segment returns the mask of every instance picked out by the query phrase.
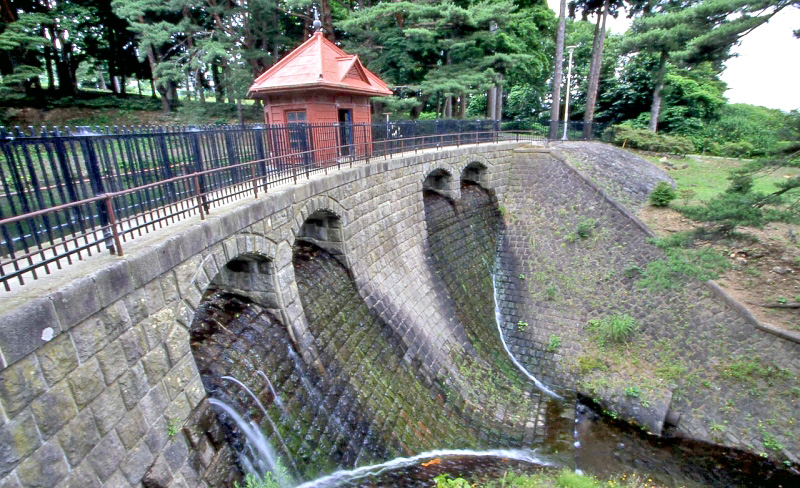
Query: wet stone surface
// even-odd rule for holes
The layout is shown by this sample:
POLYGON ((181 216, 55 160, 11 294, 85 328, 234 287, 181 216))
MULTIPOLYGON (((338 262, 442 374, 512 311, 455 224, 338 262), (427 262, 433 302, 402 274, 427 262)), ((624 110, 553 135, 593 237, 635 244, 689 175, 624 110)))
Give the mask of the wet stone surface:
MULTIPOLYGON (((211 398, 221 400, 257 423, 295 479, 309 479, 339 469, 365 465, 436 448, 543 447, 546 436, 561 440, 561 447, 571 445, 571 411, 558 408, 548 410, 538 394, 509 387, 504 375, 492 374, 488 363, 464 362, 464 377, 449 383, 435 376, 425 376, 426 368, 406 358, 407 348, 392 327, 380 320, 361 299, 348 272, 338 260, 316 246, 298 243, 294 255, 295 276, 321 367, 309 367, 298 355, 284 326, 272 315, 244 299, 225 294, 213 295, 201 308, 192 330, 192 349, 205 386, 211 398), (225 377, 234 377, 250 389, 258 402, 240 385, 225 377)), ((247 450, 245 439, 231 416, 212 406, 221 422, 228 443, 238 452, 247 450)))

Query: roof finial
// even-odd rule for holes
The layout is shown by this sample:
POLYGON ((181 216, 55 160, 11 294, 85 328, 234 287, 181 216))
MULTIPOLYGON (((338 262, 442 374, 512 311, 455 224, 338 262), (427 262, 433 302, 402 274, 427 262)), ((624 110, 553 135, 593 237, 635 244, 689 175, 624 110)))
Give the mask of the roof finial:
POLYGON ((319 18, 319 14, 317 10, 316 6, 314 6, 314 20, 312 25, 314 29, 314 32, 321 32, 322 28, 322 23, 319 18))

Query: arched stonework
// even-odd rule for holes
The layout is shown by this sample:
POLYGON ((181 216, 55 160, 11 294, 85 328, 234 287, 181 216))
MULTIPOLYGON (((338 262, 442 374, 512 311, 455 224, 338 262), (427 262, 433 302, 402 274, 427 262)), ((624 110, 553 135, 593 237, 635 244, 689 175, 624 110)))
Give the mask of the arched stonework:
POLYGON ((490 190, 489 168, 481 162, 477 161, 473 161, 465 165, 461 171, 461 181, 474 183, 486 190, 490 190))
POLYGON ((444 196, 452 201, 457 201, 460 197, 460 182, 452 175, 457 174, 449 164, 442 163, 431 166, 425 173, 425 177, 422 183, 423 190, 429 190, 444 196))
MULTIPOLYGON (((191 323, 194 312, 199 306, 208 287, 217 276, 227 263, 244 255, 258 256, 270 261, 274 261, 276 254, 276 244, 262 235, 247 233, 240 233, 226 239, 208 248, 201 256, 197 256, 186 261, 176 269, 177 284, 181 297, 176 306, 176 317, 183 327, 188 329, 191 323)), ((276 303, 280 304, 279 297, 276 303)), ((281 290, 277 290, 279 296, 281 290)))

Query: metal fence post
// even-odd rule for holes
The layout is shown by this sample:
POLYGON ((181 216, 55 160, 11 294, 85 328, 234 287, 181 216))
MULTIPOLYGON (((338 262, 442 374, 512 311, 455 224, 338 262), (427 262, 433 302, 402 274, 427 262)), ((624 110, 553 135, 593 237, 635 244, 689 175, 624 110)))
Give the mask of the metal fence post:
MULTIPOLYGON (((195 165, 195 173, 203 172, 203 163, 202 152, 200 146, 199 135, 196 131, 191 134, 192 148, 195 165)), ((203 176, 195 174, 194 178, 198 195, 206 213, 209 213, 209 206, 206 200, 205 193, 206 190, 203 176)), ((201 218, 204 219, 203 213, 201 209, 201 218)))
MULTIPOLYGON (((96 153, 91 136, 86 136, 80 138, 80 143, 88 173, 90 186, 95 197, 105 194, 101 171, 97 159, 96 153)), ((106 206, 98 202, 97 209, 101 227, 103 228, 103 235, 106 247, 113 255, 114 252, 114 242, 109 227, 109 215, 107 211, 106 206)))
POLYGON ((197 173, 194 173, 193 177, 195 190, 195 194, 197 202, 197 206, 199 211, 201 220, 205 220, 205 214, 203 209, 204 205, 204 198, 203 193, 201 189, 200 181, 197 173))
MULTIPOLYGON (((105 203, 106 210, 108 214, 109 218, 109 225, 110 225, 117 256, 123 256, 123 251, 120 236, 118 231, 116 218, 112 203, 112 198, 110 194, 106 194, 105 203)), ((113 247, 112 249, 112 255, 114 252, 113 247)))

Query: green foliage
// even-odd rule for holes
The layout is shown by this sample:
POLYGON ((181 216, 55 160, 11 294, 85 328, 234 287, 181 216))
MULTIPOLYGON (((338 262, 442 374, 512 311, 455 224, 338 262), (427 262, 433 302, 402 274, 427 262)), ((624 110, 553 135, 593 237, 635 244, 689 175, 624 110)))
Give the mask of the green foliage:
POLYGON ((768 157, 755 160, 731 172, 728 178, 730 183, 727 189, 702 205, 682 207, 678 209, 685 215, 695 220, 717 225, 720 231, 730 234, 739 226, 761 227, 765 222, 778 221, 793 223, 800 223, 800 199, 800 176, 797 172, 800 167, 800 135, 796 140, 772 151, 768 157), (795 174, 787 173, 784 179, 775 181, 773 192, 756 191, 759 181, 770 178, 771 174, 792 169, 795 174))
POLYGON ((589 218, 580 220, 577 226, 575 232, 578 237, 583 239, 589 237, 593 231, 596 225, 596 220, 589 218))
POLYGON ((688 188, 678 188, 678 197, 680 198, 684 205, 688 205, 691 200, 698 194, 694 189, 688 188))
POLYGON ((249 473, 245 476, 244 485, 242 485, 237 482, 233 483, 235 488, 281 488, 281 485, 269 471, 263 480, 253 473, 249 473))
POLYGON ((591 319, 588 323, 588 330, 593 333, 595 339, 601 346, 605 345, 622 343, 628 341, 640 326, 634 318, 626 314, 618 314, 598 319, 591 319))
POLYGON ((520 319, 517 323, 517 327, 519 331, 523 331, 529 326, 528 322, 521 320, 520 319))
POLYGON ((781 443, 780 443, 776 437, 772 434, 766 431, 762 431, 762 440, 764 447, 770 450, 777 451, 781 451, 786 447, 781 443))
POLYGON ((664 290, 678 288, 691 279, 704 281, 716 278, 721 273, 728 269, 729 265, 724 256, 710 248, 690 249, 695 235, 688 233, 676 233, 666 238, 653 238, 648 241, 663 250, 666 255, 664 259, 651 261, 643 271, 641 279, 637 281, 638 286, 654 290, 664 290))
POLYGON ((558 350, 562 345, 562 341, 560 337, 556 335, 551 335, 547 344, 546 349, 547 352, 554 352, 558 350))
MULTIPOLYGON (((352 11, 336 25, 348 33, 343 42, 345 49, 360 56, 370 68, 391 84, 402 85, 400 98, 416 98, 423 111, 434 110, 443 117, 446 97, 465 96, 473 114, 485 103, 481 94, 501 80, 514 86, 536 86, 540 97, 552 63, 544 48, 549 44, 549 36, 555 20, 552 11, 542 4, 520 6, 511 0, 466 2, 421 0, 423 1, 376 2, 365 8, 352 11), (497 27, 492 32, 490 25, 497 27)), ((511 107, 518 112, 526 112, 527 108, 512 103, 511 107)))
MULTIPOLYGON (((705 106, 713 109, 714 105, 721 106, 722 94, 719 90, 705 90, 688 80, 666 77, 666 63, 670 61, 690 66, 697 66, 704 62, 719 64, 731 56, 731 47, 736 44, 739 38, 770 19, 777 11, 791 4, 796 0, 780 0, 766 4, 744 0, 698 0, 689 4, 670 2, 641 2, 632 4, 632 14, 641 13, 634 21, 624 40, 622 50, 628 53, 648 53, 660 56, 659 67, 651 76, 654 87, 653 99, 664 84, 678 90, 689 91, 696 100, 690 107, 705 106)), ((678 122, 688 114, 688 106, 671 117, 678 122)), ((654 121, 659 119, 658 106, 654 104, 652 116, 654 121)))
POLYGON ((590 488, 598 486, 599 484, 596 479, 568 470, 561 471, 556 479, 556 486, 559 488, 590 488))
POLYGON ((586 354, 578 357, 578 369, 581 374, 585 374, 592 371, 597 370, 602 370, 604 371, 608 369, 608 367, 602 359, 598 355, 592 354, 586 354))
POLYGON ((171 439, 177 435, 180 431, 182 427, 183 422, 178 418, 168 419, 167 426, 167 433, 169 438, 171 439))
POLYGON ((739 357, 733 359, 729 362, 719 366, 720 372, 722 376, 750 385, 755 385, 762 382, 771 382, 780 379, 788 379, 792 376, 786 369, 779 368, 772 364, 769 364, 762 359, 757 357, 739 357))
POLYGON ((744 104, 730 104, 722 107, 717 118, 712 120, 698 131, 693 137, 696 146, 708 154, 729 157, 762 157, 768 155, 776 148, 797 137, 796 130, 792 125, 793 117, 778 110, 744 104))
POLYGON ((577 224, 574 231, 570 233, 566 236, 566 240, 570 242, 576 242, 576 241, 589 238, 592 234, 597 224, 596 220, 591 218, 583 218, 577 224))
POLYGON ((638 398, 641 396, 642 392, 640 387, 636 386, 629 386, 624 389, 624 395, 627 397, 634 398, 638 398))
POLYGON ((677 197, 677 193, 670 183, 662 181, 649 193, 649 200, 650 204, 656 207, 665 207, 669 205, 669 203, 677 197))
POLYGON ((683 155, 695 152, 694 146, 688 138, 655 133, 646 129, 635 128, 628 125, 616 125, 609 129, 604 137, 617 146, 634 148, 649 151, 660 152, 683 155))
POLYGON ((463 478, 460 477, 456 478, 449 477, 451 476, 447 474, 442 474, 433 478, 436 483, 436 488, 470 488, 470 484, 463 478))

